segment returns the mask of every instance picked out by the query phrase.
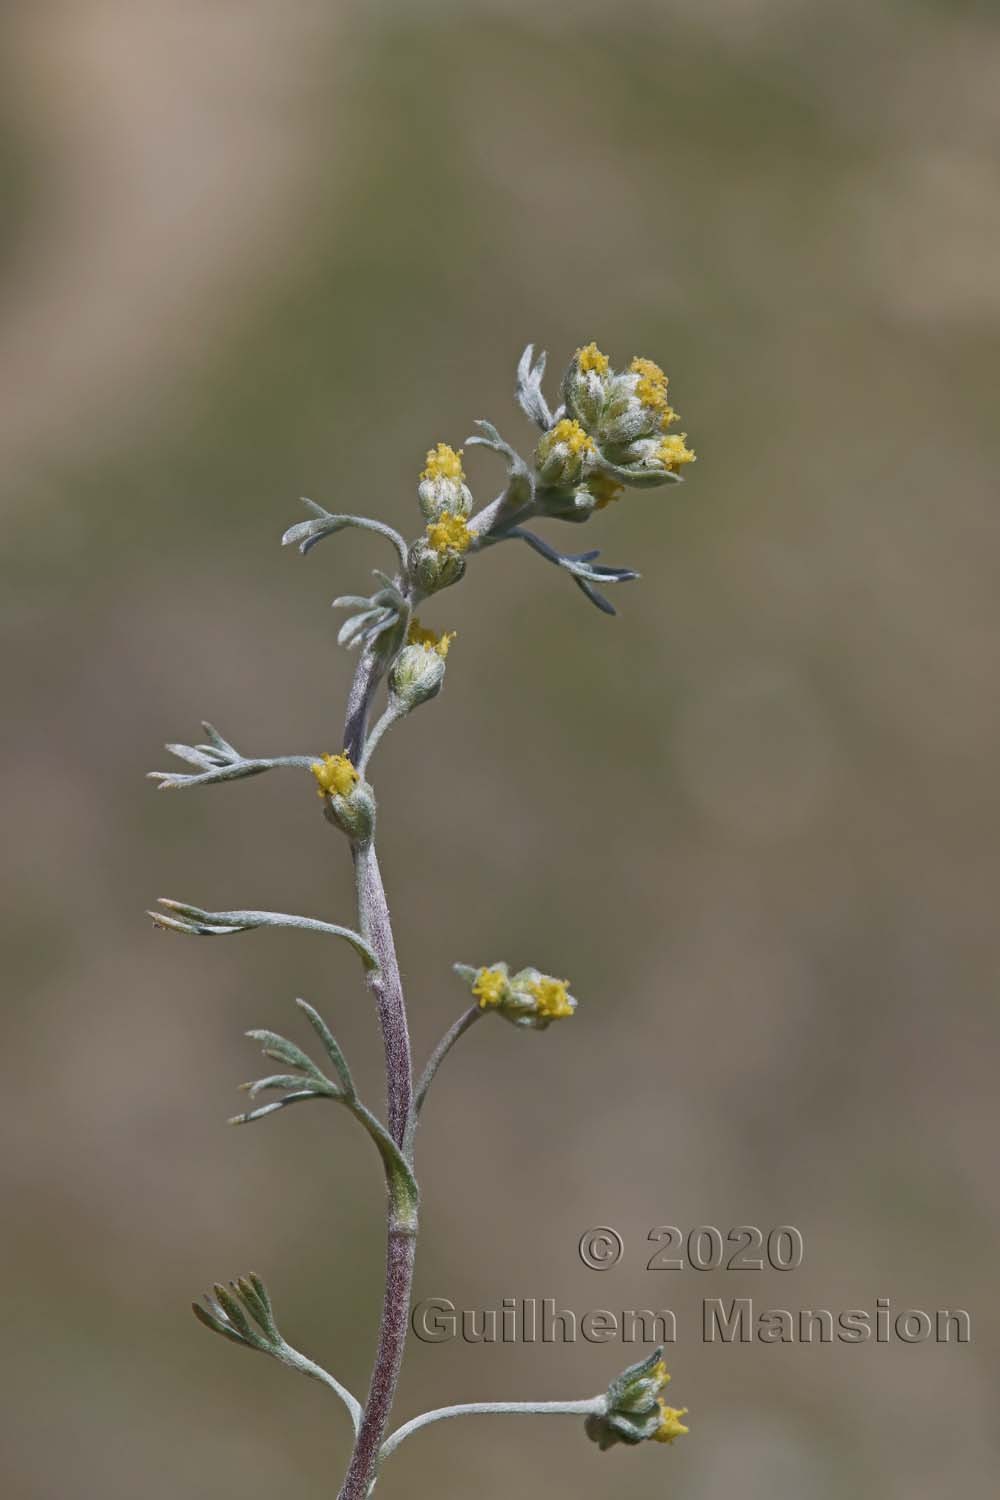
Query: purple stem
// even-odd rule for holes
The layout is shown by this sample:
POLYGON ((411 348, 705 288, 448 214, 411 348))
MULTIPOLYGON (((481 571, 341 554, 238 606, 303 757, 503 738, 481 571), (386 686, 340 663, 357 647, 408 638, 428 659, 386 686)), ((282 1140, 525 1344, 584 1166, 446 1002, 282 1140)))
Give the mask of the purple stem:
POLYGON ((358 902, 362 935, 378 960, 378 968, 369 972, 368 983, 375 996, 384 1045, 387 1098, 387 1127, 396 1144, 402 1146, 410 1110, 412 1091, 412 1064, 405 1003, 386 897, 374 845, 370 844, 354 851, 358 890, 358 902))
POLYGON ((340 1495, 339 1500, 365 1500, 376 1472, 379 1454, 393 1402, 409 1324, 410 1294, 416 1245, 414 1232, 403 1232, 390 1228, 387 1241, 386 1282, 378 1347, 367 1398, 351 1461, 340 1495))
MULTIPOLYGON (((387 1208, 386 1280, 378 1343, 368 1394, 348 1471, 338 1500, 365 1500, 375 1477, 379 1453, 391 1412, 409 1324, 410 1299, 415 1253, 416 1224, 399 1222, 390 1199, 387 1208)), ((354 847, 360 926, 380 965, 367 978, 375 997, 384 1043, 388 1132, 402 1148, 412 1101, 412 1063, 404 997, 383 882, 373 844, 354 847)), ((350 695, 344 745, 355 764, 360 759, 366 736, 368 714, 380 674, 375 659, 366 655, 359 663, 350 695)))

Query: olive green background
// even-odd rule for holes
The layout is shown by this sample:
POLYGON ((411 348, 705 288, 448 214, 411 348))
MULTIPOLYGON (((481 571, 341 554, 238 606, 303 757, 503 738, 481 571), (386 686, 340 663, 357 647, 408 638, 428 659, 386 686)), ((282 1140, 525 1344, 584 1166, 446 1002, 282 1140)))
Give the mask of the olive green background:
MULTIPOLYGON (((662 361, 699 460, 682 489, 633 495, 580 530, 545 534, 642 570, 608 621, 528 549, 498 548, 424 611, 428 624, 457 629, 444 696, 392 736, 378 760, 381 842, 419 1056, 464 1004, 451 961, 532 963, 572 978, 578 1015, 541 1036, 483 1023, 441 1073, 419 1144, 425 1218, 415 1292, 475 1309, 546 1295, 575 1310, 673 1307, 679 1323, 670 1400, 691 1407, 688 1439, 599 1454, 573 1421, 476 1420, 424 1431, 387 1467, 380 1495, 508 1495, 923 1499, 988 1495, 996 1465, 997 651, 996 371, 998 350, 997 27, 987 5, 743 0, 361 4, 63 2, 9 6, 3 25, 0 154, 5 230, 0 269, 4 732, 4 1491, 23 1500, 333 1495, 348 1454, 346 1418, 327 1392, 205 1334, 185 1308, 209 1282, 255 1268, 268 1279, 286 1336, 364 1391, 381 1293, 380 1185, 374 1156, 348 1118, 316 1105, 237 1132, 223 1127, 256 1063, 246 1027, 300 1031, 292 1000, 305 995, 330 1019, 374 1102, 381 1086, 376 1026, 351 956, 310 936, 263 933, 204 945, 156 936, 141 912, 160 893, 212 907, 259 906, 348 919, 348 855, 296 774, 181 795, 157 795, 142 777, 208 716, 248 754, 335 750, 351 663, 336 646, 331 597, 360 589, 388 555, 376 540, 345 534, 303 560, 276 545, 304 495, 419 531, 413 486, 428 444, 463 439, 482 415, 527 451, 532 434, 511 400, 514 362, 528 339, 549 349, 555 369, 592 337, 619 363, 640 352, 662 361), (705 1346, 698 1334, 702 1298, 787 1307, 969 1309, 971 1345, 705 1346), (797 1272, 646 1271, 653 1226, 798 1225, 807 1251, 797 1272), (599 1224, 622 1233, 622 1264, 601 1274, 579 1263, 579 1235, 599 1224)), ((612 1345, 424 1345, 411 1338, 398 1416, 452 1400, 579 1397, 600 1389, 637 1351, 612 1345)), ((496 492, 497 461, 466 452, 478 499, 496 492)))

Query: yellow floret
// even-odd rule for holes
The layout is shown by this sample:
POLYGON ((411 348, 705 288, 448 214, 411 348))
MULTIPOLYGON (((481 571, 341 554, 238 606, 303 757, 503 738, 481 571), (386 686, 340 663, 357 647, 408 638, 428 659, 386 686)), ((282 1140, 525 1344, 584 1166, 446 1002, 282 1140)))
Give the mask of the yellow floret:
POLYGON ((417 645, 436 652, 443 659, 447 656, 451 643, 456 636, 457 632, 446 632, 437 637, 433 631, 422 627, 418 619, 414 618, 409 627, 406 640, 408 645, 417 645))
POLYGON ((580 458, 595 451, 595 444, 580 423, 570 418, 563 418, 548 432, 542 438, 539 445, 539 455, 543 462, 556 446, 564 446, 573 457, 580 458))
POLYGON ((630 371, 649 381, 665 393, 668 386, 668 378, 660 366, 655 362, 646 358, 637 356, 630 363, 630 371))
POLYGON ((656 456, 661 463, 672 472, 676 472, 685 465, 696 461, 696 453, 686 446, 686 434, 672 434, 665 437, 659 445, 656 451, 656 456))
POLYGON ((463 515, 445 511, 436 520, 427 526, 427 537, 432 548, 439 553, 450 551, 465 553, 472 544, 474 538, 463 515))
POLYGON ((576 358, 578 369, 582 372, 593 372, 602 376, 607 374, 609 370, 609 359, 597 346, 592 342, 576 351, 576 358))
POLYGON ((461 461, 462 450, 457 451, 445 443, 439 442, 436 447, 428 450, 426 457, 426 465, 420 476, 421 480, 430 481, 445 479, 463 482, 465 477, 461 461))
POLYGON ((669 409, 667 394, 668 388, 668 378, 659 365, 652 361, 641 357, 636 357, 631 361, 630 371, 639 377, 635 390, 636 396, 644 405, 662 413, 669 409))
POLYGON ((679 1419, 687 1414, 687 1408, 676 1409, 667 1405, 660 1399, 659 1404, 661 1414, 659 1427, 652 1436, 654 1441, 669 1443, 675 1440, 679 1436, 687 1434, 690 1430, 679 1419))
POLYGON ((351 792, 360 778, 349 757, 346 753, 334 755, 328 753, 323 755, 320 761, 312 763, 311 770, 318 784, 318 794, 321 798, 333 795, 346 796, 351 792))
POLYGON ((485 968, 479 973, 472 987, 472 994, 479 1000, 480 1008, 498 1004, 506 991, 508 980, 502 970, 485 968))
POLYGON ((568 981, 561 981, 546 977, 528 983, 526 987, 535 999, 538 1013, 551 1019, 564 1018, 573 1015, 573 1008, 568 999, 568 981))

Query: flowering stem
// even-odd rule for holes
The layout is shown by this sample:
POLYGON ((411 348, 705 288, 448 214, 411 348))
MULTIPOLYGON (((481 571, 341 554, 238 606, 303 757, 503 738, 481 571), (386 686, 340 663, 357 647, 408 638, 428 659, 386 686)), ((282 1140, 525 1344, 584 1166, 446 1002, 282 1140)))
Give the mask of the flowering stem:
POLYGON ((224 1286, 219 1282, 194 1313, 215 1334, 264 1353, 326 1385, 346 1404, 356 1435, 338 1500, 369 1500, 382 1461, 414 1431, 438 1421, 466 1415, 584 1415, 586 1435, 603 1449, 617 1442, 671 1441, 688 1430, 658 1395, 669 1379, 658 1349, 611 1381, 606 1394, 579 1401, 465 1403, 428 1411, 386 1436, 408 1332, 420 1195, 411 1160, 419 1114, 438 1069, 459 1038, 490 1008, 515 1025, 542 1030, 577 1008, 568 983, 529 966, 512 975, 505 960, 490 968, 453 965, 476 999, 437 1043, 415 1088, 406 1007, 386 895, 374 845, 375 801, 364 775, 378 744, 396 721, 440 691, 452 631, 437 637, 413 617, 417 605, 460 579, 475 552, 516 539, 565 572, 599 610, 615 613, 596 585, 638 578, 635 570, 598 564, 598 550, 563 554, 524 525, 534 517, 580 522, 625 491, 675 481, 695 456, 681 435, 666 432, 676 415, 667 400, 668 378, 652 361, 636 358, 625 372, 613 371, 606 356, 592 342, 577 351, 563 380, 564 403, 552 412, 541 389, 546 356, 527 346, 518 367, 517 402, 543 434, 529 463, 484 419, 468 442, 490 448, 507 462, 505 489, 475 515, 459 452, 442 442, 430 451, 417 489, 426 531, 411 544, 395 529, 371 518, 332 512, 306 499, 308 518, 289 527, 281 541, 305 554, 321 541, 353 526, 390 541, 400 564, 395 577, 376 569, 379 586, 369 597, 348 593, 333 603, 352 612, 337 632, 338 645, 361 648, 347 702, 342 754, 246 758, 207 721, 205 744, 166 746, 186 770, 150 773, 162 788, 173 789, 251 777, 277 766, 312 769, 326 818, 349 837, 356 882, 357 930, 312 918, 259 910, 212 912, 163 897, 149 916, 164 930, 211 937, 274 926, 319 932, 346 941, 364 963, 382 1034, 386 1085, 385 1124, 362 1103, 339 1045, 316 1009, 298 1000, 334 1068, 335 1082, 297 1044, 269 1030, 250 1031, 264 1053, 290 1069, 244 1085, 251 1099, 270 1089, 284 1096, 233 1118, 240 1125, 311 1098, 335 1099, 355 1116, 379 1150, 386 1181, 386 1272, 377 1346, 364 1407, 336 1378, 283 1342, 265 1285, 254 1273, 224 1286), (370 729, 377 690, 388 677, 388 706, 370 729))
MULTIPOLYGON (((392 1406, 407 1335, 417 1227, 416 1203, 403 1207, 392 1193, 387 1202, 386 1279, 378 1344, 368 1393, 349 1468, 340 1493, 340 1500, 365 1500, 373 1483, 380 1449, 392 1406)), ((412 1101, 412 1064, 405 1003, 386 897, 374 845, 370 842, 353 846, 360 932, 378 960, 378 967, 366 976, 375 997, 385 1053, 388 1131, 396 1145, 402 1149, 412 1101)), ((378 657, 368 652, 360 660, 350 695, 344 739, 346 752, 357 763, 364 761, 368 713, 380 674, 378 657)))
POLYGON ((408 1437, 418 1430, 436 1421, 469 1415, 564 1415, 583 1416, 602 1413, 606 1407, 606 1397, 602 1395, 577 1401, 517 1402, 489 1402, 458 1404, 423 1413, 397 1429, 383 1444, 379 1459, 380 1464, 408 1437))

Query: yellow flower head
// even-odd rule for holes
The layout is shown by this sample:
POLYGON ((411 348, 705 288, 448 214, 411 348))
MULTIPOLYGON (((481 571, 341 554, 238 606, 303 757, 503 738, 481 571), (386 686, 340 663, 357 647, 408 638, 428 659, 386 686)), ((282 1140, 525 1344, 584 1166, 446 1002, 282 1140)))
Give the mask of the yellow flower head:
POLYGON ((601 376, 608 374, 609 368, 609 359, 597 346, 592 342, 576 351, 576 361, 579 370, 584 373, 593 372, 601 376))
POLYGON ((547 977, 543 977, 536 981, 529 982, 525 987, 535 998, 538 1013, 549 1019, 565 1018, 573 1015, 574 1009, 569 1000, 568 993, 569 980, 561 981, 547 977))
POLYGON ((680 1418, 687 1414, 688 1408, 675 1409, 665 1404, 662 1399, 658 1402, 660 1409, 660 1424, 657 1430, 652 1435, 655 1442, 671 1443, 679 1436, 689 1433, 689 1428, 681 1422, 680 1418))
POLYGON ((336 796, 347 796, 358 782, 359 776, 346 752, 338 755, 324 754, 321 760, 312 763, 311 769, 318 785, 317 789, 319 797, 336 796))
POLYGON ((564 445, 572 456, 578 458, 595 451, 595 444, 579 422, 569 418, 563 418, 541 439, 547 454, 555 445, 564 445))
POLYGON ((450 552, 465 553, 473 543, 473 535, 468 526, 465 517, 457 513, 443 511, 437 520, 427 525, 427 537, 432 548, 439 553, 450 552))
POLYGON ((463 450, 455 450, 447 444, 440 442, 428 451, 426 457, 426 465, 420 476, 421 480, 430 481, 445 479, 463 483, 465 476, 461 461, 463 450))
POLYGON ((433 631, 423 628, 418 619, 414 618, 409 627, 406 640, 406 644, 421 646, 426 649, 434 651, 443 659, 447 657, 451 642, 455 639, 457 632, 445 632, 439 638, 433 631))
POLYGON ((489 1006, 499 1004, 508 986, 508 976, 499 968, 481 970, 472 986, 472 994, 479 1000, 480 1008, 484 1009, 489 1006))
POLYGON ((663 1389, 670 1381, 672 1377, 668 1372, 664 1361, 661 1358, 651 1369, 647 1378, 654 1379, 658 1382, 660 1389, 663 1389))
POLYGON ((636 396, 644 405, 661 412, 667 410, 669 406, 667 395, 668 387, 668 378, 659 365, 652 361, 641 357, 636 357, 631 361, 630 371, 639 377, 635 389, 636 396))
POLYGON ((656 458, 669 470, 675 473, 685 465, 696 461, 696 453, 686 446, 686 434, 672 434, 663 438, 656 451, 656 458))

